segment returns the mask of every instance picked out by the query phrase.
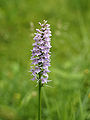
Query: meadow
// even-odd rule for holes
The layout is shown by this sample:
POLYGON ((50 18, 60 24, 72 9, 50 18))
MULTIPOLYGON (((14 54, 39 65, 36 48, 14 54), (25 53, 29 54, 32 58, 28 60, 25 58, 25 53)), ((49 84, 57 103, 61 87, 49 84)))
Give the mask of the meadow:
POLYGON ((44 20, 48 20, 48 22, 51 26, 52 35, 51 46, 52 44, 51 53, 51 63, 49 77, 52 82, 49 83, 42 88, 42 120, 90 120, 90 0, 0 0, 0 120, 37 120, 38 114, 38 88, 36 82, 31 81, 31 73, 29 73, 31 61, 30 59, 33 40, 35 29, 39 27, 38 22, 44 20))

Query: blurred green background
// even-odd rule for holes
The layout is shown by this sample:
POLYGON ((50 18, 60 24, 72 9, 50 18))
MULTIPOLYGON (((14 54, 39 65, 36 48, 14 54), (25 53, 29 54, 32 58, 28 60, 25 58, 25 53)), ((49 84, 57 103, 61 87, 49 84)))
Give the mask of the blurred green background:
POLYGON ((51 64, 49 78, 53 81, 47 84, 50 86, 46 86, 42 88, 42 120, 90 120, 90 0, 0 0, 0 120, 37 120, 38 100, 38 88, 36 82, 32 82, 30 73, 29 73, 31 61, 30 60, 31 55, 32 43, 34 42, 33 38, 33 34, 35 31, 35 29, 39 27, 38 22, 44 20, 48 20, 48 23, 51 24, 52 38, 51 45, 52 43, 51 54, 51 64))

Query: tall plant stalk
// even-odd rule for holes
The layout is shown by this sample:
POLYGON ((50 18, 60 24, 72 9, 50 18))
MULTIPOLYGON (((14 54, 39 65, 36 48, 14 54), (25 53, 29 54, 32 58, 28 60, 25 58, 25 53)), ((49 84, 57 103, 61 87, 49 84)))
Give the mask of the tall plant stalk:
POLYGON ((48 68, 50 65, 50 55, 51 57, 50 52, 51 54, 50 49, 52 46, 50 44, 51 39, 50 36, 52 36, 51 33, 50 29, 50 25, 46 23, 48 22, 44 20, 43 19, 43 23, 42 25, 39 21, 39 25, 42 27, 40 29, 36 29, 37 33, 35 33, 35 37, 33 39, 36 41, 33 44, 33 50, 30 51, 32 51, 32 55, 31 59, 32 61, 31 66, 32 64, 31 68, 32 76, 33 74, 33 79, 32 79, 33 81, 36 80, 38 81, 39 87, 39 91, 38 95, 39 93, 38 104, 38 120, 41 120, 41 89, 43 85, 43 84, 47 84, 47 82, 51 81, 49 80, 48 79, 48 72, 50 72, 48 68))
POLYGON ((41 84, 41 80, 39 80, 39 93, 38 106, 38 120, 41 120, 41 86, 42 88, 41 84))

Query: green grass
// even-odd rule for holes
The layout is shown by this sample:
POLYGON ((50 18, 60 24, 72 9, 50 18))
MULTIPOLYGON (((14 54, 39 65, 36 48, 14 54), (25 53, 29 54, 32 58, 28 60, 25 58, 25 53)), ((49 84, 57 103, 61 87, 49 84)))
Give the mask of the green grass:
POLYGON ((42 22, 43 19, 48 20, 48 23, 51 24, 52 37, 51 60, 51 66, 50 68, 51 72, 49 75, 52 82, 47 84, 51 87, 45 86, 42 90, 42 120, 90 120, 90 32, 90 1, 88 0, 29 0, 0 0, 0 120, 37 120, 38 116, 38 90, 36 82, 31 82, 31 76, 29 72, 31 60, 30 62, 31 53, 30 51, 32 48, 33 38, 33 34, 38 27, 38 21, 42 22))

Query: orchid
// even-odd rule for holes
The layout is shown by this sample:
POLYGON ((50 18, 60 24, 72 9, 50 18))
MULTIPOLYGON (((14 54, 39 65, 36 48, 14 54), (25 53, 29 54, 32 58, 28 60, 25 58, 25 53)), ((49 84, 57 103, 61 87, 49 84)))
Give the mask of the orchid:
POLYGON ((31 50, 32 52, 32 58, 31 56, 32 64, 34 66, 31 66, 31 70, 33 77, 32 81, 33 80, 37 80, 37 81, 41 80, 42 85, 43 84, 48 82, 49 81, 48 78, 48 74, 46 73, 50 72, 48 69, 48 68, 50 65, 50 49, 52 46, 50 45, 51 37, 50 39, 51 34, 50 27, 49 29, 50 25, 46 23, 48 22, 44 20, 42 25, 39 21, 39 25, 41 26, 41 29, 36 29, 37 33, 35 33, 35 38, 34 36, 35 43, 33 43, 33 50, 31 50), (41 78, 40 76, 40 80, 38 76, 40 73, 41 78))

